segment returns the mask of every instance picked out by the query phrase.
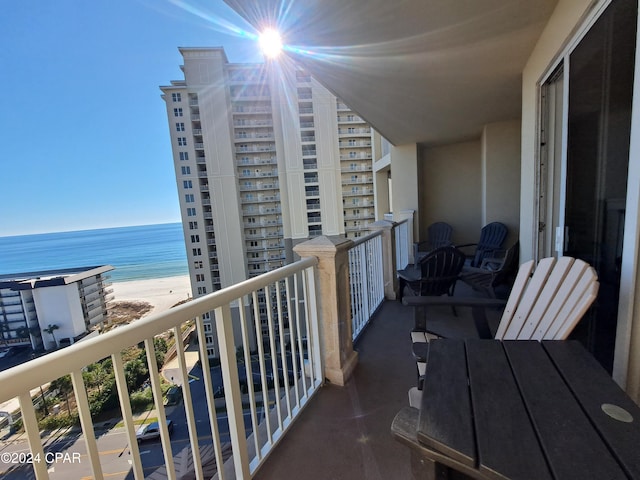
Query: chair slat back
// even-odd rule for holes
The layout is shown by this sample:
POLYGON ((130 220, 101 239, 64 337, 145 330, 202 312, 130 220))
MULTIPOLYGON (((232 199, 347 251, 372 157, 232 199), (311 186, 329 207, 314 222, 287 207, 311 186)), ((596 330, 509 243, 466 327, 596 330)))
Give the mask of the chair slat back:
POLYGON ((464 254, 453 246, 437 248, 427 255, 420 263, 421 273, 420 286, 419 290, 421 296, 428 296, 433 295, 437 296, 449 293, 452 287, 455 283, 464 264, 465 258, 464 254))
POLYGON ((523 295, 512 318, 510 319, 509 324, 502 338, 506 340, 519 338, 519 334, 536 302, 550 274, 555 262, 555 258, 546 258, 541 260, 535 269, 531 278, 527 284, 523 295))
POLYGON ((512 289, 495 336, 496 339, 502 339, 514 315, 526 288, 532 271, 534 266, 534 261, 530 260, 522 264, 519 269, 513 284, 512 289))
POLYGON ((595 270, 584 261, 568 257, 562 257, 557 260, 553 258, 541 259, 531 277, 534 261, 526 262, 520 267, 495 337, 502 340, 513 339, 565 339, 585 313, 596 298, 599 286, 595 270))
MULTIPOLYGON (((599 284, 595 270, 586 263, 587 268, 583 269, 579 279, 575 286, 568 294, 556 318, 550 325, 548 329, 541 328, 531 337, 536 340, 545 339, 565 340, 595 300, 599 289, 599 284)), ((559 292, 559 298, 564 292, 559 292)))
POLYGON ((433 249, 442 247, 447 246, 452 244, 451 239, 453 228, 448 224, 444 222, 435 222, 428 227, 428 238, 430 246, 433 249))
POLYGON ((481 265, 483 258, 495 250, 501 249, 508 232, 507 226, 499 222, 493 222, 486 225, 481 229, 481 233, 471 265, 474 267, 478 267, 481 265))
POLYGON ((518 334, 517 338, 530 339, 536 330, 539 328, 546 331, 556 318, 563 303, 564 294, 569 293, 575 282, 580 269, 578 268, 573 269, 574 263, 574 259, 570 257, 562 257, 555 261, 555 262, 547 280, 544 284, 539 297, 536 303, 524 324, 522 329, 518 334), (560 290, 565 293, 560 294, 560 290))

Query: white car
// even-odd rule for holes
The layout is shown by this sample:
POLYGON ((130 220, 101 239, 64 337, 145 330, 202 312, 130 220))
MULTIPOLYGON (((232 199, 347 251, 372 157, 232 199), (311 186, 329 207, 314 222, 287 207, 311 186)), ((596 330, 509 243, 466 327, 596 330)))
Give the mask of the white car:
MULTIPOLYGON (((136 436, 138 443, 142 442, 142 441, 155 439, 160 437, 160 433, 159 426, 158 422, 154 422, 144 425, 137 430, 136 436)), ((172 420, 166 419, 167 427, 170 434, 171 434, 174 425, 172 420)))

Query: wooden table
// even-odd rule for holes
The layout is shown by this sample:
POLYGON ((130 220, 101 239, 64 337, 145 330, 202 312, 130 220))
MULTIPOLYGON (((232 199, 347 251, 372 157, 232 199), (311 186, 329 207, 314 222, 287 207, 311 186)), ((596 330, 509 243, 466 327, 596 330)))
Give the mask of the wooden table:
POLYGON ((451 468, 476 479, 640 479, 640 408, 615 384, 607 373, 579 343, 574 341, 547 341, 443 340, 431 341, 421 406, 419 410, 406 407, 395 417, 391 430, 396 438, 412 447, 416 478, 446 478, 445 473, 451 468))

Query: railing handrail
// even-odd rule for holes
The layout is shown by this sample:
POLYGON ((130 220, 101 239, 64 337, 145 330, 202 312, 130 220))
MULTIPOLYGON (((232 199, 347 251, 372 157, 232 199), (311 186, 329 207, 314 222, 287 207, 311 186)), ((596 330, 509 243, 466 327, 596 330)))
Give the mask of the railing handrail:
POLYGON ((175 307, 163 312, 155 313, 129 324, 67 347, 0 372, 0 383, 3 387, 0 396, 0 403, 4 402, 78 369, 108 357, 115 351, 122 350, 172 328, 185 321, 196 317, 205 311, 211 311, 218 307, 232 302, 256 290, 310 267, 316 266, 318 261, 317 257, 309 257, 241 282, 175 307))
POLYGON ((382 230, 377 230, 363 237, 358 238, 353 240, 353 244, 350 248, 350 249, 355 247, 369 240, 378 236, 382 235, 382 230))

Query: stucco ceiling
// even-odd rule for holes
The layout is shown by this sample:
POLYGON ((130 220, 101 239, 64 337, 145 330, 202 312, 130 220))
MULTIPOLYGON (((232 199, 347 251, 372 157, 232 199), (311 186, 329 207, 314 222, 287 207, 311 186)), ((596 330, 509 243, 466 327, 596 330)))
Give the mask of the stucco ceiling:
POLYGON ((369 122, 395 145, 410 143, 439 144, 479 137, 484 123, 519 118, 521 107, 521 72, 558 0, 402 0, 394 2, 387 0, 260 0, 224 0, 259 30, 266 25, 276 25, 282 32, 288 55, 304 66, 323 84, 369 122))

